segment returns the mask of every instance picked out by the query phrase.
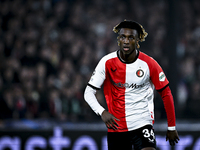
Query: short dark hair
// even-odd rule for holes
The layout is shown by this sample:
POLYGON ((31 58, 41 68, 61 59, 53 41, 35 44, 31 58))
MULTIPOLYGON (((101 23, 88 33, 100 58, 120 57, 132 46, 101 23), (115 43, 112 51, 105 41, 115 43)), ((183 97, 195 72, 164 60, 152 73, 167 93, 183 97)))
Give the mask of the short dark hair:
POLYGON ((138 23, 134 21, 129 21, 125 20, 123 21, 114 27, 113 30, 115 33, 119 33, 120 29, 122 28, 126 28, 133 29, 137 30, 139 39, 140 42, 145 41, 145 37, 146 38, 148 34, 142 26, 143 25, 141 25, 138 23))

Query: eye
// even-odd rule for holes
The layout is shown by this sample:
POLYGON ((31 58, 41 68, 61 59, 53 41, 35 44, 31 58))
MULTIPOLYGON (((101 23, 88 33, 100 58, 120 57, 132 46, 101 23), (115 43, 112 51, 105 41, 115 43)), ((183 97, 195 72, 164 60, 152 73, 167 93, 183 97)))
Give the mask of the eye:
POLYGON ((121 35, 123 36, 120 36, 120 39, 123 39, 121 40, 125 39, 125 36, 121 35))
POLYGON ((135 38, 132 36, 130 36, 129 39, 132 40, 135 38))

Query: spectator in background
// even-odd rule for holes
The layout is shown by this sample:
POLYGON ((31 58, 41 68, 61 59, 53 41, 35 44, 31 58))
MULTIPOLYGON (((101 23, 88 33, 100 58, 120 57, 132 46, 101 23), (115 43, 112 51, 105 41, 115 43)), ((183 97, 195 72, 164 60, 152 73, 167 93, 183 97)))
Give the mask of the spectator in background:
MULTIPOLYGON (((165 51, 168 19, 167 12, 169 11, 167 1, 160 1, 154 0, 150 2, 137 0, 133 1, 127 0, 123 1, 117 0, 104 1, 100 0, 88 0, 84 1, 74 0, 58 0, 54 1, 46 0, 42 1, 22 0, 2 0, 0 3, 0 39, 0 64, 1 98, 1 102, 5 101, 3 91, 8 91, 14 96, 13 87, 20 86, 21 95, 24 99, 26 106, 24 118, 35 118, 48 117, 50 114, 48 107, 48 99, 51 89, 56 89, 61 100, 66 107, 62 113, 63 118, 69 121, 83 121, 90 117, 97 121, 96 116, 88 116, 88 108, 83 99, 83 93, 84 89, 81 84, 85 85, 98 61, 100 57, 110 52, 110 49, 116 49, 115 36, 110 29, 118 22, 124 18, 129 19, 134 18, 146 26, 150 36, 152 31, 157 35, 149 37, 143 45, 144 52, 152 56, 162 65, 164 70, 168 70, 168 59, 165 51), (67 108, 71 108, 71 101, 75 101, 75 104, 82 114, 78 112, 75 113, 67 108), (76 119, 71 119, 75 116, 76 119)), ((180 23, 178 26, 180 29, 178 40, 179 42, 177 51, 179 55, 178 60, 179 64, 190 63, 189 61, 185 62, 190 57, 194 62, 190 64, 193 69, 192 73, 194 77, 193 80, 186 80, 184 74, 185 70, 179 70, 180 86, 186 87, 180 91, 182 94, 184 89, 188 92, 185 102, 186 105, 191 99, 192 92, 191 89, 195 82, 200 82, 200 69, 199 48, 200 50, 199 33, 200 23, 199 18, 200 14, 199 5, 199 0, 185 0, 180 3, 180 23)), ((164 118, 161 104, 156 105, 156 116, 160 119, 164 118)), ((10 115, 16 118, 16 110, 19 115, 19 110, 13 108, 14 115, 10 115)), ((182 111, 177 117, 183 117, 184 107, 182 111)), ((53 119, 60 119, 56 114, 53 119)), ((98 95, 102 98, 102 92, 98 95)), ((157 95, 155 98, 160 99, 157 95)), ((177 98, 177 102, 181 101, 177 98)))
POLYGON ((3 96, 2 94, 3 97, 1 97, 0 104, 1 109, 0 110, 0 119, 15 119, 14 113, 15 105, 14 107, 14 102, 12 94, 12 91, 10 90, 6 90, 6 88, 3 92, 3 96))

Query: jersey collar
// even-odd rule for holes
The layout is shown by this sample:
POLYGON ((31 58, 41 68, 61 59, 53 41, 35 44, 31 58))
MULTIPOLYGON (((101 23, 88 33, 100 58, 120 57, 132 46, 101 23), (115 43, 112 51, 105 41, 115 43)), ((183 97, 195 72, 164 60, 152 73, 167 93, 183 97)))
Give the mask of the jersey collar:
POLYGON ((124 62, 126 61, 122 60, 122 57, 121 59, 119 52, 120 54, 120 50, 117 50, 117 56, 119 60, 123 63, 128 64, 130 64, 136 61, 139 56, 139 52, 140 54, 139 50, 136 49, 137 53, 135 59, 134 60, 130 62, 124 62))

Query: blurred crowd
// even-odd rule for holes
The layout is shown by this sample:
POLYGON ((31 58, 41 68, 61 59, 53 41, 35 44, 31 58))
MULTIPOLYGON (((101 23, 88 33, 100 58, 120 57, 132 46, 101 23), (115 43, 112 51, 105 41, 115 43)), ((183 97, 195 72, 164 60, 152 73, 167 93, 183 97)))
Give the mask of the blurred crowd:
MULTIPOLYGON (((0 120, 11 119, 17 120, 22 119, 36 119, 45 118, 71 122, 92 121, 101 120, 90 108, 84 100, 83 96, 84 90, 91 75, 94 69, 101 57, 108 53, 118 49, 117 42, 117 35, 111 30, 114 26, 125 19, 129 20, 134 20, 142 24, 148 34, 146 41, 140 44, 140 50, 148 54, 158 61, 164 70, 168 70, 170 58, 166 55, 169 18, 168 17, 169 9, 167 0, 154 0, 150 1, 146 0, 110 0, 108 1, 102 0, 6 0, 1 0, 0 3, 0 110, 0 120)), ((179 10, 178 39, 176 54, 177 54, 178 74, 177 98, 175 98, 176 106, 177 118, 200 118, 200 113, 199 109, 200 97, 200 10, 200 0, 184 0, 178 4, 179 10)), ((156 118, 161 120, 164 116, 164 108, 161 100, 158 94, 155 95, 156 118)), ((97 94, 100 103, 106 108, 102 89, 97 94)))

